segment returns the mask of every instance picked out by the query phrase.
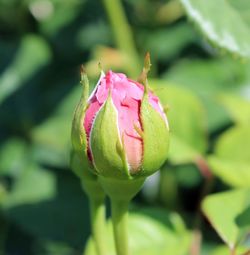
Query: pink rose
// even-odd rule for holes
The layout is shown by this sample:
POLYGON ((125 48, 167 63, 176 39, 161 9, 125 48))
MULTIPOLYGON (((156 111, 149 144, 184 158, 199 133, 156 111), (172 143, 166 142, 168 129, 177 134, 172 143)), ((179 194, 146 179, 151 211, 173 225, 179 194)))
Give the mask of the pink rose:
MULTIPOLYGON (((102 74, 94 90, 88 100, 83 125, 86 133, 87 141, 87 154, 89 159, 97 169, 97 172, 102 172, 106 164, 101 162, 106 160, 110 166, 117 165, 110 162, 113 156, 105 158, 105 154, 111 149, 105 147, 109 146, 112 147, 112 139, 117 135, 115 131, 107 130, 105 135, 110 137, 94 139, 102 132, 102 128, 112 129, 108 127, 109 123, 105 124, 102 120, 98 121, 98 131, 93 131, 97 117, 103 108, 110 94, 112 107, 116 110, 113 111, 116 116, 116 123, 110 123, 112 127, 116 126, 118 130, 118 138, 125 153, 125 158, 129 174, 134 175, 143 169, 144 152, 146 144, 144 144, 144 125, 150 126, 158 128, 158 123, 151 123, 145 124, 143 121, 142 110, 141 108, 145 93, 144 92, 144 86, 137 82, 129 79, 124 74, 108 71, 106 75, 102 74), (98 142, 104 140, 106 141, 106 145, 101 145, 98 142), (100 159, 100 153, 104 156, 99 163, 95 163, 100 159), (101 147, 104 146, 106 150, 101 147), (94 153, 96 149, 98 152, 94 153)), ((154 111, 154 115, 157 120, 162 119, 161 130, 159 134, 154 134, 154 137, 148 138, 150 144, 155 144, 151 139, 156 139, 155 148, 150 148, 151 150, 155 150, 157 154, 164 154, 156 166, 157 168, 165 161, 168 144, 168 125, 166 116, 157 96, 151 91, 149 91, 147 96, 150 110, 145 109, 146 118, 150 120, 150 116, 148 116, 146 112, 154 111), (158 137, 161 133, 163 133, 164 137, 158 137), (164 149, 158 148, 159 143, 164 149)), ((109 119, 108 117, 104 120, 108 123, 109 119)), ((153 117, 152 122, 157 122, 153 117)), ((154 158, 150 159, 153 163, 154 158)), ((110 118, 110 122, 114 121, 110 118)), ((156 153, 152 152, 152 156, 156 153)))

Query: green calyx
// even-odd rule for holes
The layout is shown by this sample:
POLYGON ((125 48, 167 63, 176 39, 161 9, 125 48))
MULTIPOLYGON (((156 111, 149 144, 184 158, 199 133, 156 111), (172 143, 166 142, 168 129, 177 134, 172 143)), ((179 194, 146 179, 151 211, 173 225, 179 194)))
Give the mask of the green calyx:
POLYGON ((166 119, 164 120, 160 113, 155 110, 149 102, 149 90, 148 81, 147 77, 151 66, 150 55, 148 52, 145 57, 144 63, 144 67, 138 81, 144 85, 144 95, 141 104, 140 113, 140 117, 142 124, 142 130, 138 130, 138 128, 136 128, 137 133, 140 135, 143 141, 143 157, 141 169, 137 174, 141 176, 148 176, 152 174, 158 170, 162 165, 165 161, 167 157, 169 144, 169 130, 166 119))
POLYGON ((75 111, 73 120, 72 125, 71 134, 71 138, 73 149, 74 151, 81 152, 86 155, 87 147, 87 139, 85 131, 83 126, 85 114, 87 107, 87 101, 89 93, 89 82, 86 74, 82 66, 81 69, 81 83, 83 87, 83 92, 80 99, 75 111))
POLYGON ((90 179, 94 178, 89 171, 90 165, 87 156, 87 139, 85 131, 83 126, 85 114, 87 107, 87 100, 89 92, 89 84, 87 76, 84 70, 81 66, 81 83, 83 87, 83 92, 80 99, 75 111, 73 120, 72 125, 71 133, 72 149, 70 157, 70 164, 72 169, 75 173, 81 179, 86 179, 84 178, 90 179))
POLYGON ((89 168, 90 168, 88 164, 88 160, 78 153, 74 151, 71 151, 70 160, 70 164, 73 171, 80 179, 82 184, 82 186, 88 197, 101 200, 102 199, 104 199, 105 195, 98 181, 98 179, 96 175, 92 173, 91 172, 89 168))
POLYGON ((149 102, 148 93, 145 93, 141 104, 140 117, 141 117, 143 132, 142 136, 143 142, 143 151, 142 170, 138 174, 141 176, 148 176, 159 170, 159 169, 165 161, 167 157, 169 144, 169 129, 166 121, 162 117, 159 112, 154 109, 149 102))
POLYGON ((118 126, 118 114, 116 109, 112 101, 110 93, 105 103, 98 113, 93 124, 90 137, 90 146, 93 157, 94 166, 98 174, 104 177, 112 178, 125 179, 129 179, 131 178, 126 160, 126 158, 122 139, 120 136, 118 126))
POLYGON ((145 180, 145 178, 139 178, 128 180, 117 179, 111 178, 107 178, 100 176, 97 178, 105 192, 111 199, 111 200, 120 201, 130 201, 140 190, 145 180))
POLYGON ((90 171, 90 167, 91 168, 86 155, 80 153, 73 150, 72 150, 70 154, 70 165, 74 173, 82 180, 82 179, 95 180, 97 179, 96 175, 95 175, 90 171))
POLYGON ((81 72, 81 83, 83 87, 83 92, 77 107, 75 111, 73 120, 72 125, 71 136, 72 144, 72 148, 70 156, 70 164, 71 168, 76 175, 80 178, 83 188, 89 197, 96 196, 101 196, 101 200, 104 196, 104 194, 97 180, 97 176, 93 172, 92 166, 88 158, 87 153, 87 139, 85 130, 83 125, 84 121, 85 114, 87 107, 87 103, 89 91, 89 85, 88 78, 82 67, 81 72))

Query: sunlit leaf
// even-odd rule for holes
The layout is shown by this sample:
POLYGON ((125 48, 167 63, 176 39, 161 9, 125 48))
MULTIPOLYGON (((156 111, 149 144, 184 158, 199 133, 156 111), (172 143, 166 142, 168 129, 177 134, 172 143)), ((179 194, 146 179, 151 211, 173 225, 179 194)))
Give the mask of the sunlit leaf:
POLYGON ((242 97, 231 94, 221 94, 218 98, 218 99, 225 108, 227 109, 231 116, 234 121, 238 123, 250 123, 250 100, 248 100, 242 97))
POLYGON ((169 82, 173 82, 175 84, 192 90, 202 99, 208 119, 209 130, 214 131, 230 123, 230 117, 226 110, 222 107, 217 98, 218 92, 231 91, 241 90, 244 84, 248 84, 249 78, 247 74, 249 68, 247 64, 238 63, 230 58, 218 58, 220 59, 204 60, 192 60, 188 59, 182 60, 171 66, 171 68, 164 74, 164 78, 169 82))
POLYGON ((216 144, 214 154, 209 157, 208 160, 210 166, 214 174, 230 185, 238 187, 250 187, 250 131, 249 133, 250 127, 248 124, 244 126, 237 126, 232 128, 223 134, 218 140, 216 144))
POLYGON ((198 27, 202 32, 210 41, 216 45, 233 53, 245 57, 250 57, 250 25, 249 18, 245 16, 246 12, 243 10, 248 10, 250 6, 248 1, 242 1, 236 5, 234 0, 227 1, 225 0, 180 0, 186 10, 187 14, 190 18, 198 27))
POLYGON ((235 61, 229 57, 223 57, 225 58, 205 59, 186 59, 178 61, 176 64, 172 65, 170 69, 164 74, 164 78, 178 85, 187 87, 202 95, 209 93, 216 93, 219 91, 224 91, 226 87, 227 89, 232 91, 240 87, 246 81, 244 80, 249 78, 245 76, 248 71, 250 65, 235 61))
MULTIPOLYGON (((220 245, 211 252, 208 254, 206 255, 228 255, 229 253, 229 248, 226 246, 224 246, 220 245)), ((245 251, 246 253, 247 247, 237 247, 236 252, 236 254, 244 254, 245 251)))
MULTIPOLYGON (((232 249, 237 245, 240 240, 244 239, 246 232, 246 228, 243 228, 237 224, 237 218, 244 210, 250 206, 250 189, 244 189, 242 190, 235 190, 221 193, 217 194, 211 195, 205 198, 202 205, 203 211, 217 232, 227 245, 232 249)), ((250 225, 247 230, 250 231, 250 225)))
POLYGON ((194 161, 198 156, 205 153, 207 148, 206 125, 206 121, 205 112, 202 104, 198 98, 188 90, 180 87, 174 86, 160 80, 151 80, 150 85, 158 96, 159 96, 162 104, 169 109, 167 112, 171 133, 170 146, 170 160, 175 163, 185 163, 194 161))

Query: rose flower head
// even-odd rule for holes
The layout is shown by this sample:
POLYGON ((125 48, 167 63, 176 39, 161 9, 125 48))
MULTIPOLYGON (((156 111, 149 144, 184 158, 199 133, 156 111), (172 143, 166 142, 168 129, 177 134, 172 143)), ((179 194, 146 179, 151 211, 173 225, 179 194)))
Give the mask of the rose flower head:
POLYGON ((167 158, 169 139, 169 128, 167 118, 157 96, 147 88, 147 71, 144 67, 144 72, 142 78, 144 85, 140 83, 127 78, 125 74, 109 71, 105 74, 102 72, 101 76, 94 90, 88 99, 84 94, 76 110, 72 128, 72 137, 73 149, 79 153, 84 154, 83 158, 88 161, 94 172, 102 177, 122 179, 130 179, 149 176, 160 168, 167 158))

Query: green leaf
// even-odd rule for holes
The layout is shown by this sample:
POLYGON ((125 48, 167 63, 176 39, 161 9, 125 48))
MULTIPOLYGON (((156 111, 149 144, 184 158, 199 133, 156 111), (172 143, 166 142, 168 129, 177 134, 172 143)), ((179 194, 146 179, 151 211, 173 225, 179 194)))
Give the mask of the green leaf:
POLYGON ((248 2, 242 1, 237 4, 233 3, 238 1, 229 0, 231 1, 221 0, 180 0, 186 10, 187 14, 190 18, 198 27, 205 36, 213 43, 221 48, 225 49, 230 52, 241 56, 249 58, 250 56, 250 24, 248 19, 244 19, 244 10, 248 10, 250 6, 248 2))
POLYGON ((29 161, 30 151, 27 145, 23 140, 16 138, 12 138, 8 140, 1 146, 0 151, 0 174, 11 176, 19 176, 25 168, 29 161))
POLYGON ((38 160, 54 166, 64 167, 69 164, 69 158, 71 145, 70 140, 70 134, 71 126, 72 116, 62 116, 53 116, 42 123, 34 129, 32 130, 33 148, 34 157, 38 160))
POLYGON ((72 255, 76 254, 76 250, 68 244, 64 242, 53 241, 49 240, 40 240, 35 242, 32 247, 33 254, 40 255, 72 255))
POLYGON ((93 46, 108 45, 112 42, 111 37, 112 39, 111 29, 109 25, 100 20, 100 21, 93 23, 87 24, 79 30, 78 34, 76 39, 77 45, 80 49, 85 50, 93 49, 95 47, 93 46))
POLYGON ((179 55, 181 50, 186 47, 190 44, 197 40, 197 36, 194 30, 190 24, 184 23, 180 23, 173 26, 169 26, 164 28, 156 29, 156 28, 152 30, 148 33, 143 34, 139 39, 143 48, 145 52, 149 51, 153 57, 161 61, 166 61, 166 59, 171 59, 179 55))
POLYGON ((40 169, 37 165, 31 165, 22 175, 16 182, 13 189, 5 200, 3 206, 7 209, 16 206, 26 204, 31 204, 35 202, 37 203, 46 200, 50 199, 54 197, 56 193, 55 186, 55 180, 54 175, 44 169, 40 169))
POLYGON ((31 3, 29 7, 30 10, 33 15, 39 22, 40 27, 42 32, 52 37, 58 33, 61 29, 66 27, 73 23, 74 20, 82 9, 81 10, 82 5, 84 5, 86 1, 84 0, 80 2, 76 0, 70 1, 60 0, 62 1, 52 0, 51 0, 49 4, 47 4, 47 13, 45 13, 44 17, 38 14, 39 7, 39 2, 32 0, 30 0, 31 3))
MULTIPOLYGON (((8 220, 14 223, 26 233, 38 240, 46 240, 50 242, 62 242, 80 250, 85 242, 90 233, 89 214, 88 201, 82 190, 79 179, 74 176, 70 171, 57 171, 53 172, 42 169, 35 169, 30 170, 24 178, 16 188, 14 188, 15 193, 9 197, 11 200, 5 207, 4 213, 8 220)), ((7 197, 4 201, 8 200, 7 197)))
POLYGON ((249 68, 249 64, 240 63, 235 61, 229 57, 220 57, 222 58, 206 59, 183 59, 179 61, 175 64, 171 66, 169 70, 165 73, 163 77, 177 85, 186 87, 201 95, 216 93, 220 91, 224 92, 225 87, 229 90, 233 91, 242 87, 242 83, 248 82, 250 77, 247 77, 249 68))
POLYGON ((74 110, 81 94, 82 90, 80 85, 79 85, 70 92, 58 106, 52 115, 39 125, 35 127, 32 131, 31 135, 33 148, 33 152, 36 159, 40 162, 59 167, 64 167, 69 165, 69 158, 71 146, 70 136, 71 132, 71 125, 73 118, 74 110))
POLYGON ((33 75, 40 69, 46 65, 49 61, 51 57, 51 53, 46 42, 41 38, 37 36, 32 35, 28 35, 22 39, 20 46, 13 61, 0 77, 0 104, 10 95, 18 89, 28 81, 31 77, 33 75))
POLYGON ((242 18, 249 26, 250 22, 250 15, 249 2, 244 0, 239 0, 235 1, 233 0, 229 0, 230 4, 236 9, 240 12, 242 18))
POLYGON ((169 157, 172 162, 177 163, 185 163, 192 162, 200 155, 204 154, 207 148, 206 125, 206 119, 203 106, 198 98, 193 93, 186 89, 169 84, 165 81, 157 80, 151 80, 149 84, 154 90, 159 97, 163 106, 169 107, 169 111, 167 111, 167 117, 168 117, 171 134, 170 143, 170 152, 169 157))
POLYGON ((178 166, 175 168, 171 170, 174 171, 176 175, 178 180, 178 184, 182 187, 187 188, 194 188, 199 186, 197 185, 202 185, 203 178, 202 177, 200 172, 198 170, 197 172, 197 167, 192 164, 188 164, 190 165, 184 165, 178 166))
POLYGON ((242 124, 246 123, 250 123, 250 100, 248 100, 245 98, 231 94, 221 94, 218 98, 218 99, 223 106, 227 109, 233 120, 237 123, 242 124))
MULTIPOLYGON (((213 250, 213 251, 206 255, 227 255, 229 254, 229 250, 228 247, 224 246, 220 245, 222 246, 219 246, 213 250)), ((245 251, 246 253, 247 248, 245 247, 237 247, 236 252, 236 254, 244 254, 245 251)))
POLYGON ((249 133, 250 127, 249 125, 237 126, 232 128, 223 134, 218 140, 216 144, 214 154, 208 157, 208 161, 212 171, 214 172, 214 174, 230 185, 237 187, 250 187, 250 131, 249 133))
MULTIPOLYGON (((162 211, 155 210, 147 210, 143 212, 139 213, 131 213, 129 216, 129 222, 128 226, 129 236, 129 243, 131 251, 131 254, 144 255, 173 254, 178 255, 183 255, 187 254, 191 240, 190 235, 186 229, 182 221, 178 215, 174 213, 169 213, 162 211)), ((108 225, 107 239, 108 253, 110 255, 115 255, 113 238, 112 225, 109 220, 108 225)), ((84 255, 96 255, 92 239, 89 239, 85 250, 84 255)))
POLYGON ((250 206, 247 208, 237 217, 236 222, 239 227, 244 228, 248 228, 249 230, 250 226, 250 206))
POLYGON ((183 164, 193 162, 199 157, 200 157, 201 153, 190 145, 182 138, 178 137, 178 133, 177 135, 174 134, 174 130, 172 136, 171 134, 171 138, 170 145, 171 143, 169 157, 172 162, 176 164, 183 164))
MULTIPOLYGON (((250 189, 243 189, 241 190, 235 190, 221 193, 207 196, 202 204, 203 211, 217 232, 227 245, 232 249, 238 244, 238 242, 244 238, 246 233, 246 229, 239 226, 236 221, 237 217, 250 205, 250 189)), ((250 227, 249 225, 248 231, 250 231, 250 227)))
POLYGON ((220 58, 208 60, 196 59, 194 60, 186 59, 179 61, 171 67, 163 76, 168 82, 172 82, 179 86, 190 89, 201 98, 208 120, 208 127, 209 131, 213 132, 226 126, 231 122, 230 116, 224 107, 222 107, 219 99, 217 98, 219 92, 224 93, 225 89, 232 92, 241 92, 242 87, 249 82, 248 72, 249 68, 248 64, 239 63, 228 57, 220 58))

